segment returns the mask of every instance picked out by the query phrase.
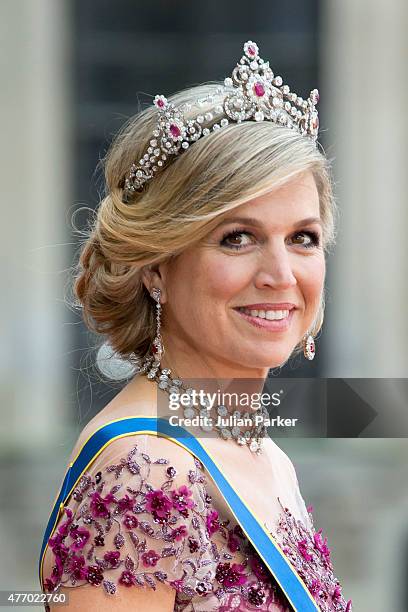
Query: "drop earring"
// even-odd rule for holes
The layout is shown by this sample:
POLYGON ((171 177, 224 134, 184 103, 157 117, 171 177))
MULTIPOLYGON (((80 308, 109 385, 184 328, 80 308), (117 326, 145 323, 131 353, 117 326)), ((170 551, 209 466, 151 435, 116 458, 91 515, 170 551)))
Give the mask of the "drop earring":
POLYGON ((160 366, 160 362, 163 355, 165 351, 161 333, 161 292, 160 288, 154 287, 150 295, 156 302, 156 334, 152 344, 152 355, 154 362, 153 362, 149 377, 153 378, 157 372, 160 366))
POLYGON ((303 351, 305 358, 309 360, 313 360, 315 356, 315 344, 313 336, 310 334, 306 334, 303 339, 302 341, 303 351))

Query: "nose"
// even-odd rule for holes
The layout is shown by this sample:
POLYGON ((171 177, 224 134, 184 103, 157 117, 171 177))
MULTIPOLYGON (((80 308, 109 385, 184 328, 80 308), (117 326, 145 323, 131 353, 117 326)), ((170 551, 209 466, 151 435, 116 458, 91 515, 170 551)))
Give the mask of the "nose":
POLYGON ((277 289, 282 290, 290 288, 296 285, 297 281, 293 271, 290 255, 284 245, 280 246, 276 246, 263 255, 261 264, 255 276, 255 286, 258 288, 263 288, 267 286, 277 289))

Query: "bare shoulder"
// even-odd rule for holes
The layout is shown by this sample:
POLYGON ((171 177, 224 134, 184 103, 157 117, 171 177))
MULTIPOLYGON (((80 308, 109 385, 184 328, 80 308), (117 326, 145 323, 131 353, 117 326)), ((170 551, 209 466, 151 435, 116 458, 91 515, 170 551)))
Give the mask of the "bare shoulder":
POLYGON ((157 392, 155 383, 142 376, 137 376, 124 386, 124 387, 112 400, 89 421, 80 433, 72 451, 71 456, 69 461, 73 461, 83 446, 93 433, 108 423, 117 419, 133 416, 157 416, 157 392))
MULTIPOLYGON (((114 598, 106 595, 103 590, 90 585, 87 585, 75 588, 68 588, 60 587, 59 594, 65 594, 68 603, 63 607, 66 612, 87 612, 90 610, 98 610, 98 612, 120 612, 133 609, 148 612, 171 612, 174 610, 175 590, 169 586, 158 582, 155 590, 143 588, 122 589, 121 593, 117 593, 114 598)), ((60 612, 60 605, 56 606, 51 606, 51 612, 60 612)))

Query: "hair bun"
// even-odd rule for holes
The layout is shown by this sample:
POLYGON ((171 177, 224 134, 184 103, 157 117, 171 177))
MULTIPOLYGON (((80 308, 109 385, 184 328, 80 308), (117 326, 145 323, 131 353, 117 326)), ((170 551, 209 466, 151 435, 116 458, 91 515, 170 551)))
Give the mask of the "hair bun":
POLYGON ((137 364, 135 365, 130 361, 122 358, 116 353, 114 351, 109 342, 104 342, 97 351, 96 364, 100 372, 106 377, 112 380, 124 380, 133 377, 137 372, 137 364))

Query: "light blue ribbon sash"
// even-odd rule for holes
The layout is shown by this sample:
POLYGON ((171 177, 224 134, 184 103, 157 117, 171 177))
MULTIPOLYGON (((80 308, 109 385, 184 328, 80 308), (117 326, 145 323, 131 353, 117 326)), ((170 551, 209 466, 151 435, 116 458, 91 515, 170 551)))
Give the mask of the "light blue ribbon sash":
POLYGON ((218 488, 237 521, 272 575, 283 591, 295 612, 315 612, 319 609, 307 587, 275 541, 231 486, 214 461, 195 436, 180 426, 171 425, 166 419, 152 417, 137 416, 127 417, 110 422, 95 431, 85 443, 74 461, 68 468, 58 496, 56 500, 44 534, 39 563, 39 578, 42 586, 42 569, 48 541, 52 535, 65 504, 82 475, 107 445, 116 439, 130 435, 147 434, 165 437, 186 449, 202 463, 218 488))

